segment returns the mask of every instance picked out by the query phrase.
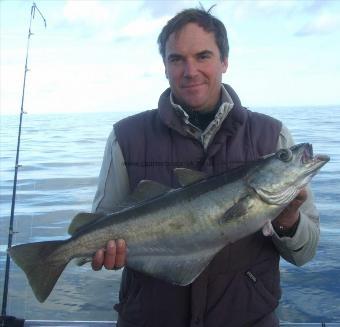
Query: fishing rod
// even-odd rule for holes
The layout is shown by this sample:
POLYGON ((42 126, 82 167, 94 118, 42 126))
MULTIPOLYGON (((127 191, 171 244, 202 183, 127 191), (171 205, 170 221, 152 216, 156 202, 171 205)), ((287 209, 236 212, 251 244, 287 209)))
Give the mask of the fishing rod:
MULTIPOLYGON (((37 11, 42 19, 43 19, 45 28, 46 28, 46 20, 39 9, 38 9, 37 5, 33 2, 31 9, 29 29, 27 40, 26 56, 24 74, 22 93, 20 115, 16 155, 14 176, 11 209, 9 228, 8 235, 8 250, 12 245, 12 240, 14 232, 13 230, 14 218, 16 195, 17 181, 18 171, 20 167, 19 162, 20 145, 22 124, 23 116, 26 112, 24 110, 24 101, 25 95, 26 77, 28 70, 28 57, 29 51, 30 39, 33 34, 31 30, 32 22, 35 17, 35 12, 37 11)), ((4 288, 3 292, 2 307, 1 316, 6 316, 7 305, 8 289, 9 280, 10 262, 10 258, 7 252, 5 271, 4 288)))

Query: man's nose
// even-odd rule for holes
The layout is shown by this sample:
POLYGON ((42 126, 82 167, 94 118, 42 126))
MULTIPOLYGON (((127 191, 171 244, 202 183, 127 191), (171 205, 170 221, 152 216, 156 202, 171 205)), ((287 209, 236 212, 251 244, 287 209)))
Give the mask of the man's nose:
POLYGON ((192 60, 188 60, 185 62, 184 71, 184 77, 190 78, 196 75, 197 73, 197 68, 196 63, 192 60))

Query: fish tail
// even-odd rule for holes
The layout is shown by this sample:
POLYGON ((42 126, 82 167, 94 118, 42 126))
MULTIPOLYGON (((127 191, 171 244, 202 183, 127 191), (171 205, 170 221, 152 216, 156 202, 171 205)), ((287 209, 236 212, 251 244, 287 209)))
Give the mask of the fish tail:
POLYGON ((59 277, 68 263, 71 259, 64 256, 56 255, 56 250, 67 241, 62 240, 60 241, 51 241, 23 244, 12 247, 8 250, 9 254, 14 261, 25 273, 28 279, 30 285, 38 301, 44 302, 51 292, 59 277))

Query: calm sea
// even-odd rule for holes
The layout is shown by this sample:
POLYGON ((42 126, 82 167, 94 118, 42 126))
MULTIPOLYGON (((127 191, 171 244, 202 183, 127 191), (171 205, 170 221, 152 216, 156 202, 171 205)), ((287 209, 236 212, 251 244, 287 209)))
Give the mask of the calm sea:
MULTIPOLYGON (((14 244, 18 243, 67 238, 67 227, 71 218, 80 211, 90 211, 106 139, 114 122, 128 115, 124 113, 94 113, 88 114, 24 115, 20 156, 21 167, 19 171, 16 203, 14 244)), ((331 107, 295 108, 257 108, 257 111, 269 114, 280 119, 288 126, 297 142, 309 142, 313 144, 315 153, 324 153, 331 156, 331 160, 313 180, 312 185, 316 203, 321 215, 321 240, 316 257, 309 263, 302 267, 297 267, 281 261, 283 297, 278 312, 282 321, 297 322, 340 322, 340 216, 340 105, 331 107)), ((35 299, 22 272, 13 263, 11 269, 7 313, 27 319, 94 320, 111 320, 116 318, 112 306, 117 300, 120 277, 120 272, 106 271, 94 272, 88 267, 77 267, 72 264, 68 265, 47 301, 41 304, 35 299)), ((19 116, 0 116, 0 175, 0 275, 1 299, 3 288, 5 255, 11 200, 19 116)))

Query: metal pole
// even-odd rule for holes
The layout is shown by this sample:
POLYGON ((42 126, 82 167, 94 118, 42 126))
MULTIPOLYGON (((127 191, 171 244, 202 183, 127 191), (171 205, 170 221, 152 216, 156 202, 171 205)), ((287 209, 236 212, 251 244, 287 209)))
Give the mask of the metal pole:
MULTIPOLYGON (((28 56, 29 50, 30 38, 33 34, 31 31, 32 20, 34 19, 36 9, 44 21, 45 29, 46 27, 46 21, 34 2, 33 3, 31 8, 31 12, 27 44, 24 76, 22 94, 21 102, 20 117, 18 134, 15 167, 12 198, 10 219, 8 237, 8 247, 9 249, 12 245, 14 218, 16 196, 17 180, 19 166, 19 161, 20 145, 23 114, 25 114, 24 107, 24 103, 26 80, 26 75, 29 70, 27 66, 28 62, 28 56)), ((8 252, 6 258, 5 274, 3 295, 2 304, 2 308, 1 315, 6 316, 7 303, 8 291, 9 280, 10 262, 10 258, 8 252)))

